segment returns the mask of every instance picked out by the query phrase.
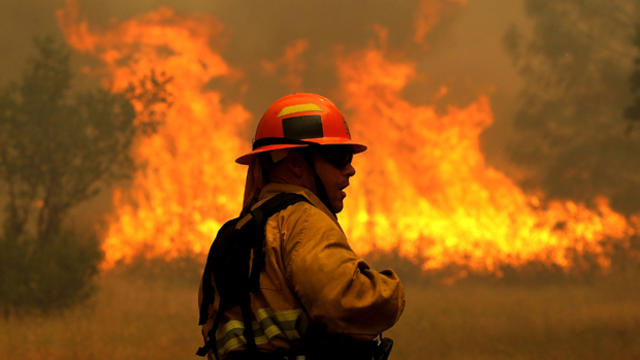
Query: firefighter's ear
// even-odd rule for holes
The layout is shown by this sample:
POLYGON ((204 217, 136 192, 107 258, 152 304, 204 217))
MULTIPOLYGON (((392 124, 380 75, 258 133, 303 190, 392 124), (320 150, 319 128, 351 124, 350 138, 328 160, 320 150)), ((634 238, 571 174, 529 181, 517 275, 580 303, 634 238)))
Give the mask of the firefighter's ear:
POLYGON ((293 175, 294 174, 296 178, 301 179, 304 175, 308 166, 305 160, 298 151, 291 151, 288 157, 288 161, 289 169, 293 175))

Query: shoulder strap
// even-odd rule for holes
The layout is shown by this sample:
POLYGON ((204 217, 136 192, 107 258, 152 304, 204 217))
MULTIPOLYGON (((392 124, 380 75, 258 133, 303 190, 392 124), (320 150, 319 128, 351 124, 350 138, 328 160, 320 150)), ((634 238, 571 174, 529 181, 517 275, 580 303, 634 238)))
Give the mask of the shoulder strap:
POLYGON ((301 195, 293 193, 280 193, 271 198, 255 209, 251 211, 255 227, 258 231, 259 237, 254 247, 253 261, 251 267, 251 272, 249 278, 250 291, 256 293, 259 289, 259 276, 265 265, 264 247, 265 233, 264 227, 268 219, 276 213, 298 202, 303 201, 310 203, 308 199, 301 195))
POLYGON ((269 217, 291 205, 301 201, 305 201, 310 203, 308 199, 302 195, 294 193, 279 193, 266 201, 256 208, 250 211, 257 223, 264 225, 269 217))
MULTIPOLYGON (((203 325, 207 322, 208 316, 207 309, 208 311, 208 306, 214 302, 215 294, 215 290, 211 282, 213 273, 213 262, 214 246, 212 242, 207 258, 202 277, 202 301, 199 310, 199 318, 198 325, 203 325)), ((225 223, 219 230, 217 234, 216 239, 224 237, 234 230, 235 226, 239 219, 235 218, 225 223)))

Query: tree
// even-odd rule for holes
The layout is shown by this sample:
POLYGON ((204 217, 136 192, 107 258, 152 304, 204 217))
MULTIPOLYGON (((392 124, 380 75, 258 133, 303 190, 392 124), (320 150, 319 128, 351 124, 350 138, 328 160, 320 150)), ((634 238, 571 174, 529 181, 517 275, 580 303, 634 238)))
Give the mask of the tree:
POLYGON ((622 110, 631 102, 631 94, 627 85, 633 62, 634 48, 631 40, 638 7, 636 0, 570 0, 558 2, 544 2, 533 0, 525 0, 525 10, 532 21, 531 32, 515 25, 505 34, 505 45, 525 84, 520 94, 520 104, 514 118, 515 127, 518 131, 510 148, 513 159, 528 172, 521 184, 528 188, 540 186, 551 196, 588 202, 598 195, 608 196, 617 210, 627 213, 640 211, 640 194, 637 190, 640 185, 640 164, 637 160, 640 144, 636 136, 628 136, 622 110))
POLYGON ((634 70, 630 77, 630 91, 634 94, 633 103, 626 108, 624 114, 627 119, 631 121, 628 128, 628 132, 631 132, 633 126, 633 122, 640 122, 640 25, 637 25, 636 30, 636 34, 634 40, 634 44, 636 51, 636 56, 634 60, 634 70))
POLYGON ((19 83, 10 84, 0 91, 0 181, 6 196, 0 255, 0 305, 7 309, 29 306, 47 310, 66 306, 85 296, 100 259, 99 243, 94 240, 82 239, 64 226, 71 209, 94 196, 103 188, 115 181, 129 177, 134 164, 130 156, 131 145, 138 134, 151 132, 157 124, 157 116, 137 116, 132 101, 142 101, 147 109, 153 109, 154 105, 168 102, 164 86, 170 79, 159 81, 154 74, 123 92, 113 93, 103 89, 72 90, 73 75, 70 63, 70 52, 65 46, 47 38, 35 41, 36 55, 30 59, 19 83))

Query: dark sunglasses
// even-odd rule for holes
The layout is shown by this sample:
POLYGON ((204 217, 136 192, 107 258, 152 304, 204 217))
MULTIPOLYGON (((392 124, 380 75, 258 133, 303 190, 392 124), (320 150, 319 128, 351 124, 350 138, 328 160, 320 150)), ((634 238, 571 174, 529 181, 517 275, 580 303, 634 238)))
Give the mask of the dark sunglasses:
POLYGON ((321 146, 316 148, 319 154, 328 162, 335 167, 339 169, 343 169, 347 167, 352 162, 353 156, 353 150, 348 146, 321 146))

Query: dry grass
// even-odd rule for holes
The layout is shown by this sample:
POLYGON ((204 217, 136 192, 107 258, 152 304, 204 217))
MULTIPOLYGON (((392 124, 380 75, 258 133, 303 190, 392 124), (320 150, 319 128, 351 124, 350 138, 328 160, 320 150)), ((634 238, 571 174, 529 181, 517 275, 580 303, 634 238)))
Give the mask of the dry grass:
POLYGON ((46 318, 35 316, 0 322, 0 359, 65 359, 190 359, 199 345, 194 288, 198 289, 197 283, 154 278, 146 279, 121 273, 110 273, 102 276, 99 280, 100 289, 95 298, 87 304, 56 317, 46 318))
MULTIPOLYGON (((527 284, 474 281, 452 285, 407 285, 407 309, 397 326, 386 334, 394 338, 396 343, 392 359, 640 359, 640 286, 636 276, 626 278, 610 277, 578 282, 564 281, 549 284, 531 283, 527 284)), ((55 317, 43 318, 38 316, 0 320, 0 359, 195 359, 194 353, 200 342, 196 319, 195 293, 198 280, 194 277, 172 276, 162 273, 141 275, 121 272, 103 274, 99 281, 100 290, 89 303, 55 317)))
POLYGON ((402 319, 388 334, 396 339, 397 347, 394 352, 395 359, 640 359, 640 290, 637 283, 624 283, 601 280, 597 283, 564 284, 522 286, 517 285, 463 284, 452 286, 436 286, 429 288, 409 288, 407 294, 407 308, 402 319))

